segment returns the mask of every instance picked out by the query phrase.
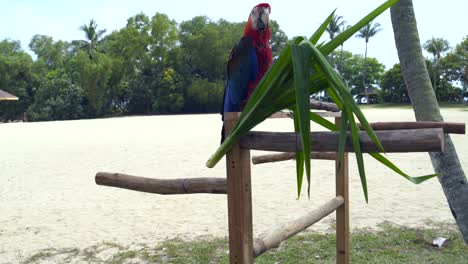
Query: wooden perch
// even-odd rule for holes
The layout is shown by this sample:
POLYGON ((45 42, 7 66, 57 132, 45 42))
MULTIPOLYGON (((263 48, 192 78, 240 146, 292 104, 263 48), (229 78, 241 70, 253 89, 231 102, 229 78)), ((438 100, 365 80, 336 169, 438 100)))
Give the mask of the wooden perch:
MULTIPOLYGON (((443 122, 377 122, 375 123, 370 123, 373 130, 391 130, 412 129, 435 128, 443 128, 445 134, 446 133, 461 134, 465 134, 465 123, 443 122)), ((361 124, 358 124, 361 129, 362 128, 361 124)))
POLYGON ((328 215, 332 213, 345 202, 342 196, 337 196, 322 206, 310 212, 305 215, 282 226, 274 230, 269 234, 262 238, 255 240, 253 249, 254 253, 254 257, 256 257, 271 249, 279 246, 281 242, 287 239, 304 230, 328 215))
POLYGON ((174 179, 157 179, 134 176, 118 173, 114 173, 98 172, 95 177, 96 184, 101 185, 127 189, 142 192, 161 194, 165 195, 180 194, 206 193, 221 194, 226 194, 226 179, 222 178, 196 178, 174 179))
MULTIPOLYGON (((419 129, 380 131, 375 132, 386 152, 443 152, 444 140, 444 134, 442 128, 432 128, 430 129, 419 129)), ((240 147, 249 149, 270 151, 287 152, 294 152, 303 150, 300 137, 297 133, 291 132, 259 132, 255 131, 249 133, 240 139, 240 147)), ((339 132, 311 132, 311 151, 316 152, 338 152, 339 132)), ((362 153, 368 153, 379 152, 379 150, 369 137, 366 132, 360 131, 359 136, 362 153)), ((353 146, 350 133, 348 131, 347 142, 345 149, 346 152, 354 152, 353 146)))
MULTIPOLYGON (((318 116, 325 117, 339 117, 341 116, 341 112, 334 112, 318 111, 314 111, 312 112, 318 115, 318 116)), ((270 116, 269 118, 293 118, 293 113, 291 112, 287 112, 279 111, 281 112, 277 112, 270 116)))
MULTIPOLYGON (((283 161, 288 160, 295 159, 296 153, 292 152, 286 152, 282 153, 278 153, 265 155, 256 156, 252 157, 252 163, 254 164, 258 164, 274 162, 283 161)), ((336 156, 336 152, 312 152, 311 155, 311 159, 330 160, 335 160, 336 156)))
POLYGON ((329 111, 332 112, 339 112, 340 110, 338 106, 336 104, 328 102, 322 102, 317 100, 311 99, 310 100, 310 109, 323 110, 329 111))

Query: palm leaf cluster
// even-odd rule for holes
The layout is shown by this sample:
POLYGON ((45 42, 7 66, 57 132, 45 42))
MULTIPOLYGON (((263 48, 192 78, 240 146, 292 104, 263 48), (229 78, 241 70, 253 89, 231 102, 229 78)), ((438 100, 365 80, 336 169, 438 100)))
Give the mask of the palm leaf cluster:
MULTIPOLYGON (((303 37, 296 38, 292 44, 288 46, 278 60, 260 82, 250 98, 239 118, 238 122, 226 139, 206 163, 209 168, 214 167, 219 161, 241 137, 245 135, 254 127, 276 112, 287 108, 294 112, 294 118, 295 130, 300 134, 302 145, 302 151, 296 154, 298 191, 299 197, 303 181, 304 169, 307 177, 308 185, 308 193, 310 193, 310 124, 311 120, 333 131, 339 130, 336 125, 310 111, 309 102, 310 95, 319 92, 326 90, 333 100, 342 111, 342 122, 340 126, 339 149, 339 164, 343 159, 348 129, 349 129, 356 156, 361 181, 366 202, 368 199, 368 195, 363 157, 360 147, 358 134, 359 130, 356 120, 357 119, 375 144, 384 152, 383 148, 365 117, 355 102, 346 86, 337 72, 333 70, 326 58, 332 51, 383 12, 399 0, 388 0, 357 23, 343 32, 327 43, 317 45, 318 41, 327 28, 334 15, 333 11, 309 40, 303 37)), ((410 177, 379 153, 371 153, 371 156, 414 183, 419 183, 435 176, 410 177)))
POLYGON ((85 36, 87 40, 81 40, 81 46, 87 49, 89 56, 92 57, 92 52, 97 48, 97 44, 106 32, 106 29, 101 30, 97 30, 98 25, 97 24, 95 20, 91 19, 89 22, 89 24, 85 24, 79 28, 80 30, 84 31, 85 35, 85 36))

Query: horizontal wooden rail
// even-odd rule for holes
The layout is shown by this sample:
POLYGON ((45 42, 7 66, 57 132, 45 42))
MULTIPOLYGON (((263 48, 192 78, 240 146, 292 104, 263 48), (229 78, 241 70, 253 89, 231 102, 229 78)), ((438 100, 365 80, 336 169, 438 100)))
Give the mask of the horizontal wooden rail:
MULTIPOLYGON (((339 117, 341 116, 341 112, 336 112, 318 111, 313 111, 313 113, 317 114, 317 115, 325 118, 326 117, 339 117)), ((268 118, 293 118, 293 113, 291 112, 277 112, 275 113, 268 118)))
MULTIPOLYGON (((465 134, 465 123, 445 122, 376 122, 374 123, 370 123, 371 127, 375 130, 391 130, 412 129, 435 128, 443 128, 444 133, 461 134, 465 134)), ((361 127, 362 129, 361 124, 357 124, 361 127)))
POLYGON ((307 214, 280 227, 274 230, 269 234, 262 238, 256 239, 254 242, 254 257, 256 257, 271 249, 279 246, 281 242, 289 238, 306 229, 323 218, 332 213, 339 207, 344 204, 344 200, 342 196, 337 196, 323 205, 316 209, 307 213, 307 214))
MULTIPOLYGON (((274 162, 283 161, 288 160, 295 159, 297 153, 293 152, 285 152, 283 153, 278 153, 263 155, 256 156, 252 157, 252 163, 255 164, 260 164, 274 162)), ((335 160, 336 156, 336 152, 312 152, 311 155, 311 159, 326 160, 335 160)))
POLYGON ((340 112, 340 108, 335 104, 334 103, 318 101, 319 100, 310 99, 310 109, 323 110, 333 112, 340 112))
POLYGON ((220 194, 227 194, 226 185, 226 178, 195 178, 173 179, 159 179, 140 177, 117 173, 98 172, 95 177, 95 184, 132 190, 142 192, 161 194, 165 195, 182 194, 207 193, 220 194))
MULTIPOLYGON (((386 152, 443 152, 444 144, 444 134, 442 128, 432 128, 428 129, 415 129, 401 130, 379 131, 375 132, 386 152)), ((303 150, 300 137, 297 133, 291 132, 259 132, 255 131, 249 133, 240 139, 240 147, 249 149, 270 151, 287 152, 295 152, 303 150)), ((339 136, 339 132, 311 132, 311 151, 316 152, 333 152, 338 150, 339 136)), ((362 152, 367 153, 379 152, 379 150, 369 137, 366 132, 360 131, 359 135, 362 152)), ((346 152, 354 152, 350 134, 348 131, 347 142, 345 149, 346 152)))

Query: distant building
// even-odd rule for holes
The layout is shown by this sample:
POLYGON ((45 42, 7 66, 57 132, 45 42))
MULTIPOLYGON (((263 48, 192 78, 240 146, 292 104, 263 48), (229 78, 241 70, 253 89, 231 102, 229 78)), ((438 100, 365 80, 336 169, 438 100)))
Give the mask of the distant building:
POLYGON ((15 96, 5 91, 1 90, 0 91, 0 101, 3 100, 18 100, 18 97, 15 96))
POLYGON ((365 104, 369 103, 370 104, 374 103, 378 103, 378 93, 376 89, 372 87, 367 87, 369 88, 365 88, 365 92, 362 92, 358 94, 357 102, 360 103, 365 104), (366 92, 369 99, 369 102, 367 102, 366 94, 366 92))

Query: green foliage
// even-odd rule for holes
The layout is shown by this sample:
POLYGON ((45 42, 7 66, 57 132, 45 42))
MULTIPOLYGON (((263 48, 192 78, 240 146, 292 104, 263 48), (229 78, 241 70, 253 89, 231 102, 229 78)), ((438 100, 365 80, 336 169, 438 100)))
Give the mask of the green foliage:
MULTIPOLYGON (((252 94, 234 127, 221 145, 205 164, 210 168, 216 165, 219 161, 240 138, 245 135, 254 127, 276 112, 288 108, 294 111, 295 129, 300 135, 302 147, 297 164, 298 194, 302 183, 302 167, 304 164, 310 188, 310 121, 309 98, 311 94, 326 90, 333 100, 342 111, 342 117, 343 121, 340 127, 339 155, 339 162, 343 161, 344 147, 347 138, 344 133, 349 130, 351 135, 364 194, 367 202, 368 196, 363 157, 360 146, 358 133, 360 129, 357 125, 355 118, 359 120, 362 128, 381 152, 385 151, 363 114, 352 97, 342 79, 329 63, 325 57, 373 19, 395 3, 395 0, 391 0, 386 2, 362 19, 355 25, 351 27, 329 42, 323 45, 315 46, 315 42, 318 40, 333 16, 333 13, 329 16, 312 37, 310 41, 300 37, 296 38, 293 44, 287 47, 279 59, 265 75, 252 94)), ((371 156, 413 183, 420 183, 437 175, 435 174, 414 178, 407 175, 400 170, 394 164, 378 153, 371 153, 371 156)), ((323 119, 318 124, 329 122, 323 119)), ((331 128, 331 124, 324 127, 331 128)))
POLYGON ((272 54, 273 58, 277 58, 285 48, 289 41, 287 36, 280 28, 279 24, 274 20, 270 20, 271 34, 270 45, 272 52, 272 54))
POLYGON ((40 59, 44 60, 47 65, 52 69, 63 66, 68 47, 69 46, 66 42, 62 41, 53 42, 53 38, 45 35, 34 35, 30 42, 29 47, 37 56, 39 60, 40 59))
MULTIPOLYGON (((461 91, 453 91, 449 91, 453 94, 456 93, 460 93, 460 96, 456 99, 460 100, 462 96, 468 96, 468 36, 463 39, 461 43, 456 46, 454 50, 450 52, 445 56, 440 59, 439 63, 440 71, 442 78, 442 82, 446 82, 450 84, 456 84, 461 85, 461 91)), ((450 98, 446 98, 447 101, 454 101, 450 98)), ((446 86, 444 83, 442 86, 446 86)))
POLYGON ((337 58, 334 62, 335 68, 339 69, 340 74, 347 84, 351 91, 353 95, 364 92, 362 79, 364 71, 364 62, 366 65, 366 84, 375 87, 380 85, 380 80, 382 75, 385 71, 385 66, 376 59, 374 58, 367 58, 365 62, 363 56, 359 54, 353 54, 347 51, 343 51, 342 53, 336 53, 335 58, 337 58))
POLYGON ((72 83, 69 77, 63 72, 57 70, 49 72, 45 79, 38 88, 35 95, 35 102, 28 108, 27 113, 29 120, 34 121, 46 121, 51 119, 56 120, 78 119, 85 117, 83 106, 84 102, 84 90, 79 86, 72 83))
POLYGON ((200 112, 204 113, 211 112, 216 112, 220 111, 223 94, 224 88, 224 83, 222 80, 214 82, 211 82, 206 79, 194 78, 191 83, 187 89, 187 97, 186 108, 193 112, 200 112))
POLYGON ((328 26, 326 30, 329 34, 330 39, 333 39, 337 34, 341 32, 343 28, 346 21, 344 21, 342 16, 334 15, 328 26))
POLYGON ((101 114, 108 98, 109 87, 108 82, 112 73, 112 60, 107 54, 96 53, 93 58, 89 57, 86 53, 79 51, 75 59, 78 69, 80 80, 79 84, 83 88, 85 96, 89 103, 91 112, 93 115, 97 115, 101 114))
POLYGON ((189 74, 201 78, 205 78, 211 81, 223 79, 226 68, 224 65, 227 61, 227 57, 235 43, 239 40, 242 35, 243 26, 239 23, 229 23, 223 20, 217 22, 212 22, 206 17, 196 17, 191 20, 182 22, 180 26, 180 39, 182 52, 183 68, 189 74))
POLYGON ((81 40, 81 47, 86 50, 90 58, 92 58, 93 57, 95 52, 97 52, 99 42, 106 31, 105 29, 101 30, 96 29, 98 26, 96 22, 92 19, 91 19, 88 24, 86 24, 82 25, 79 29, 83 31, 85 34, 85 40, 81 40))
POLYGON ((152 17, 151 22, 150 47, 150 54, 152 61, 160 62, 160 63, 164 62, 167 58, 168 53, 175 47, 178 39, 178 31, 176 22, 174 20, 170 20, 166 14, 156 13, 156 15, 152 17))
POLYGON ((446 39, 440 38, 436 38, 432 37, 432 39, 426 41, 423 45, 424 49, 425 49, 434 56, 434 61, 436 61, 440 60, 442 53, 443 53, 447 52, 450 48, 449 43, 446 39))
POLYGON ((19 41, 14 41, 4 40, 0 42, 0 89, 11 93, 20 98, 20 101, 2 101, 0 104, 0 120, 11 120, 19 118, 21 119, 23 114, 31 103, 33 91, 32 83, 32 75, 31 71, 33 64, 33 62, 29 54, 21 50, 21 46, 19 41))
MULTIPOLYGON (((420 227, 412 228, 391 224, 385 221, 374 230, 362 229, 354 229, 350 236, 350 263, 442 263, 465 264, 468 257, 468 252, 459 231, 452 224, 440 223, 434 223, 420 227), (432 239, 439 236, 449 239, 441 248, 432 246, 432 239)), ((140 243, 136 248, 113 243, 104 242, 81 249, 77 248, 53 248, 43 249, 21 261, 24 264, 57 262, 64 263, 86 262, 111 264, 120 263, 169 263, 174 264, 197 263, 229 263, 229 247, 227 239, 219 238, 201 238, 190 241, 184 241, 180 239, 175 239, 164 241, 156 246, 152 243, 140 243)), ((299 234, 281 243, 279 247, 271 250, 256 258, 255 263, 263 264, 280 263, 288 264, 305 263, 336 263, 336 237, 332 229, 331 232, 299 234)))
POLYGON ((153 93, 151 89, 150 89, 145 81, 145 78, 137 78, 130 81, 129 86, 129 93, 130 93, 128 102, 128 106, 127 106, 129 113, 134 114, 152 114, 153 97, 153 93))
POLYGON ((382 30, 381 27, 380 23, 375 23, 369 22, 367 25, 362 28, 356 36, 357 38, 361 38, 365 40, 366 43, 369 42, 369 39, 374 36, 379 32, 382 30))
POLYGON ((150 19, 142 13, 140 13, 128 19, 126 26, 118 31, 113 32, 104 38, 102 45, 103 50, 112 57, 124 62, 123 66, 124 68, 123 74, 129 78, 135 77, 136 71, 146 67, 149 63, 149 56, 148 49, 149 51, 150 29, 151 31, 150 19))
POLYGON ((382 75, 380 82, 381 92, 380 96, 384 102, 397 103, 409 103, 409 98, 401 71, 400 64, 395 64, 394 66, 382 75))
POLYGON ((164 71, 155 92, 156 99, 153 104, 153 111, 161 114, 174 113, 178 112, 183 108, 184 102, 183 91, 178 82, 176 74, 174 70, 169 68, 164 71))
MULTIPOLYGON (((35 96, 45 97, 44 87, 60 86, 57 81, 52 82, 50 78, 60 73, 61 78, 69 81, 73 91, 80 90, 84 98, 81 102, 80 112, 70 118, 86 118, 130 114, 219 112, 222 104, 226 64, 231 49, 243 34, 245 23, 233 23, 222 19, 214 21, 206 17, 200 16, 183 22, 179 25, 165 14, 157 13, 151 16, 140 13, 128 18, 125 27, 105 35, 106 30, 98 27, 98 23, 92 20, 80 27, 84 34, 83 39, 69 42, 54 40, 50 36, 37 34, 30 40, 29 47, 37 56, 37 60, 33 61, 30 55, 23 51, 18 41, 4 40, 0 42, 0 88, 18 96, 20 101, 0 102, 0 120, 21 119, 25 112, 31 113, 31 109, 40 109, 41 117, 33 120, 48 120, 69 118, 66 115, 56 114, 52 111, 45 111, 35 96), (46 113, 52 113, 47 119, 46 113)), ((453 51, 441 57, 438 67, 441 78, 438 82, 436 93, 440 100, 459 101, 463 95, 468 96, 467 37, 453 51)), ((373 58, 367 58, 365 70, 363 57, 345 51, 341 53, 332 51, 328 45, 327 50, 333 67, 337 68, 354 95, 363 92, 363 83, 377 88, 384 70, 383 65, 373 58), (366 76, 363 82, 364 71, 366 76)), ((271 20, 271 39, 270 43, 275 61, 292 42, 281 29, 277 21, 271 20)), ((334 33, 338 29, 343 21, 339 16, 330 17, 330 23, 322 27, 313 38, 315 43, 321 35, 335 23, 334 33)), ((335 35, 336 43, 343 43, 342 35, 335 35)), ((398 96, 385 94, 386 98, 398 98, 398 96)))

